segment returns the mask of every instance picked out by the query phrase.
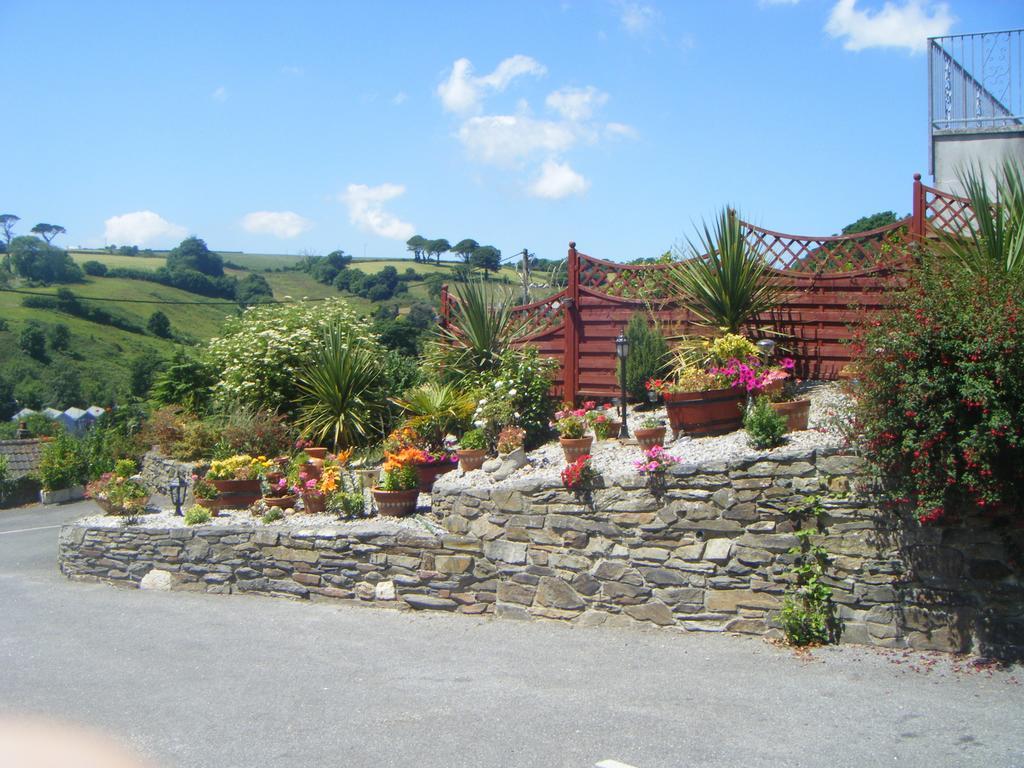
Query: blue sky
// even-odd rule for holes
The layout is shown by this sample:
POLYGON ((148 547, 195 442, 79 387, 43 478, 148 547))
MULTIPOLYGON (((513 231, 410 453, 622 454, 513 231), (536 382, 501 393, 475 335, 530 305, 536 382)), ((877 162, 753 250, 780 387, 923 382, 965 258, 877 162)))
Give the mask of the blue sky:
POLYGON ((909 213, 912 173, 928 171, 926 35, 1014 28, 1024 20, 1019 2, 808 0, 517 2, 57 2, 6 0, 4 15, 5 116, 0 134, 7 151, 0 184, 0 211, 22 216, 22 234, 38 221, 64 225, 64 246, 113 243, 165 247, 194 232, 216 249, 292 253, 345 250, 357 256, 402 256, 407 236, 473 238, 510 254, 526 246, 540 257, 561 258, 570 239, 591 255, 617 260, 657 255, 691 232, 693 222, 729 202, 760 225, 788 232, 829 235, 863 214, 888 209, 909 213))

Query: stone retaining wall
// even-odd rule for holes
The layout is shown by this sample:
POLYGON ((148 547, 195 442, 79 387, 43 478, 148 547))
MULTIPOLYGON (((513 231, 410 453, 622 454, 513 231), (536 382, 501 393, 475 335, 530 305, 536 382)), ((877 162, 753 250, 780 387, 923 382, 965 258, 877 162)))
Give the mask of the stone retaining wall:
POLYGON ((191 475, 201 469, 205 469, 207 465, 203 463, 193 463, 178 461, 167 457, 155 450, 151 450, 143 456, 139 472, 143 484, 152 492, 165 496, 169 493, 169 482, 179 474, 189 482, 189 490, 186 496, 186 504, 192 504, 191 487, 191 475))
POLYGON ((1008 553, 1021 550, 1021 529, 1000 529, 991 523, 925 527, 846 494, 861 474, 860 459, 823 450, 676 468, 660 489, 633 474, 611 479, 581 500, 551 481, 527 479, 489 486, 449 475, 440 482, 432 503, 447 533, 422 533, 381 521, 328 531, 286 533, 273 528, 156 530, 66 527, 61 536, 61 569, 70 576, 139 582, 154 568, 169 586, 218 592, 253 591, 302 597, 326 597, 494 615, 503 619, 545 618, 588 624, 664 626, 678 630, 778 634, 776 616, 789 582, 798 527, 821 527, 813 539, 831 553, 827 581, 832 586, 845 642, 1006 655, 1024 645, 1024 588, 1008 553), (809 513, 820 493, 820 515, 809 513))

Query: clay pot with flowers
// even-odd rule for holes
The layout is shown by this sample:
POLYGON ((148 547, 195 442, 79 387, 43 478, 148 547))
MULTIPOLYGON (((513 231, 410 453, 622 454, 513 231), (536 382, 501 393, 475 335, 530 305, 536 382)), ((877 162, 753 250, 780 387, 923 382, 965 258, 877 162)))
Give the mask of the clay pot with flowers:
POLYGON ((662 419, 651 416, 646 416, 640 422, 633 432, 635 438, 641 450, 647 450, 656 446, 663 446, 666 433, 666 427, 662 419))
POLYGON ((136 463, 130 459, 122 459, 117 461, 112 472, 103 473, 98 479, 89 483, 86 488, 86 497, 92 500, 108 515, 122 516, 127 519, 135 518, 143 512, 149 499, 149 493, 142 484, 132 479, 136 471, 136 463))
POLYGON ((504 466, 513 470, 525 466, 527 462, 525 447, 526 432, 523 428, 509 425, 503 428, 497 436, 496 447, 498 455, 504 466))
POLYGON ((374 500, 381 515, 400 517, 409 516, 415 512, 419 493, 416 466, 419 450, 411 447, 395 453, 388 453, 382 468, 379 485, 371 490, 374 500))
POLYGON ((559 435, 559 441, 567 463, 571 464, 583 456, 589 456, 593 441, 593 437, 586 434, 589 424, 587 416, 594 406, 594 402, 588 402, 581 408, 574 408, 569 404, 565 404, 562 409, 555 413, 555 420, 552 425, 559 435))
POLYGON ((486 456, 487 442, 487 436, 480 427, 466 431, 459 440, 457 453, 460 467, 463 472, 478 470, 482 467, 486 456))
POLYGON ((254 457, 247 454, 238 454, 228 458, 212 462, 205 478, 213 484, 218 491, 217 502, 220 508, 244 509, 255 503, 262 495, 261 480, 264 473, 271 470, 273 466, 264 456, 254 457))
POLYGON ((786 419, 788 432, 807 430, 811 402, 809 398, 801 398, 798 394, 798 381, 792 376, 796 364, 792 358, 783 358, 778 365, 767 369, 764 374, 764 394, 768 397, 771 408, 786 419))
POLYGON ((608 403, 601 407, 589 410, 586 415, 589 424, 594 433, 595 438, 599 441, 617 437, 622 423, 615 418, 616 415, 612 404, 608 403))

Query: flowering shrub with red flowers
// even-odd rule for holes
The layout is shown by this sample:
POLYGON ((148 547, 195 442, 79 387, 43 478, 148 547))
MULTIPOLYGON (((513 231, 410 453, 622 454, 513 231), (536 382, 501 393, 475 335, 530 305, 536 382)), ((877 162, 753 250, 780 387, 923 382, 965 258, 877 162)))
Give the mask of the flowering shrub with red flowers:
POLYGON ((960 274, 926 257, 920 268, 911 273, 892 310, 870 324, 858 339, 860 392, 859 417, 871 459, 892 484, 896 501, 912 505, 923 523, 972 508, 1020 510, 1024 499, 1024 280, 1007 276, 991 278, 960 274))
POLYGON ((598 475, 597 471, 592 467, 590 455, 583 455, 563 469, 561 473, 561 480, 566 489, 573 492, 579 492, 588 490, 591 483, 598 475))

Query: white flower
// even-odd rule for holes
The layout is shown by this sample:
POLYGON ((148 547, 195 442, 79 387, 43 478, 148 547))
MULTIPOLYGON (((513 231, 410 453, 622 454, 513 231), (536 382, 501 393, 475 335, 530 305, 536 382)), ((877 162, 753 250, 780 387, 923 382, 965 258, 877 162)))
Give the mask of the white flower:
POLYGON ((513 396, 517 395, 517 389, 514 388, 509 390, 508 394, 510 395, 508 396, 513 396))
POLYGON ((486 423, 484 420, 477 420, 473 422, 476 427, 481 429, 485 427, 486 423))
POLYGON ((486 399, 482 399, 479 401, 479 405, 483 406, 487 404, 487 400, 486 399))

